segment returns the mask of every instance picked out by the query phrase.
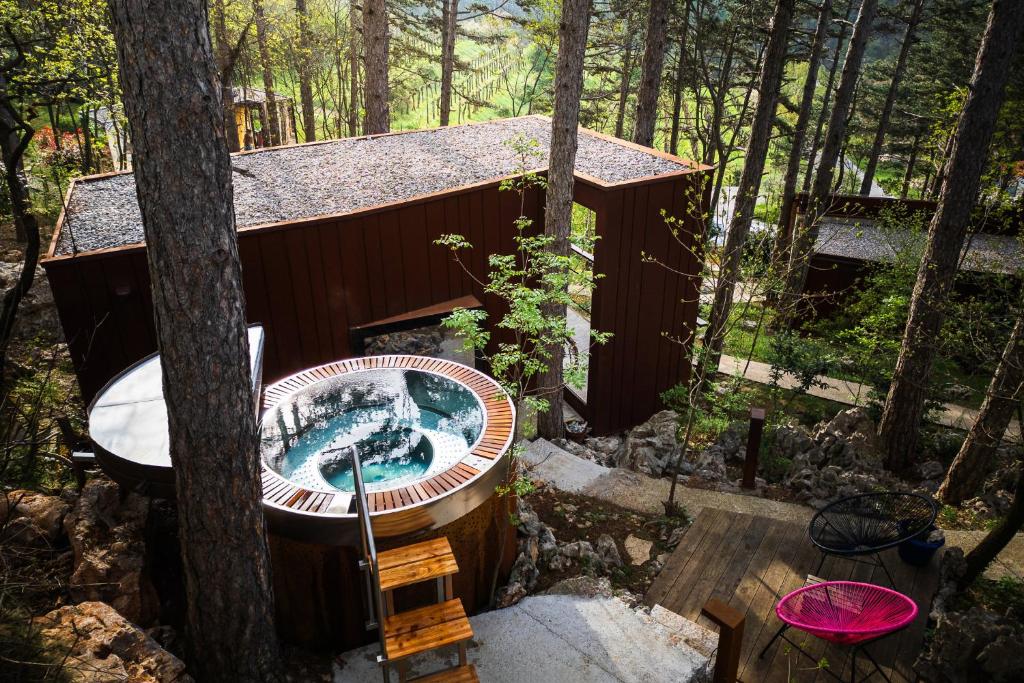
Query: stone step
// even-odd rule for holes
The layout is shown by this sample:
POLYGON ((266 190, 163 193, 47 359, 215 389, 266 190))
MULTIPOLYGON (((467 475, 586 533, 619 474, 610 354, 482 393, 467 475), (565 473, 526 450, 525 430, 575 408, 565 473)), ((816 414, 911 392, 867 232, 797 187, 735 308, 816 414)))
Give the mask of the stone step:
POLYGON ((581 458, 570 453, 543 438, 537 438, 527 446, 522 456, 522 460, 526 466, 533 480, 545 482, 559 489, 574 493, 583 493, 601 477, 613 471, 592 461, 581 458))

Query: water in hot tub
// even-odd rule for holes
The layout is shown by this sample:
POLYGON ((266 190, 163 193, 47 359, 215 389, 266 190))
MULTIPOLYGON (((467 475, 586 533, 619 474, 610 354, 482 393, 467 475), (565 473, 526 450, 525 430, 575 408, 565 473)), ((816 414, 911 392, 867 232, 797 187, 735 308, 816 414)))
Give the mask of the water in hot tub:
POLYGON ((400 487, 452 466, 466 455, 481 426, 478 407, 465 388, 455 385, 459 391, 438 392, 439 387, 421 383, 421 377, 404 377, 414 382, 379 402, 345 407, 333 402, 335 408, 317 418, 304 432, 292 439, 277 468, 281 475, 301 486, 317 489, 328 487, 350 492, 354 490, 350 445, 355 446, 360 454, 364 480, 369 491, 400 487), (410 388, 419 400, 410 399, 410 388), (445 407, 455 414, 442 412, 445 407))

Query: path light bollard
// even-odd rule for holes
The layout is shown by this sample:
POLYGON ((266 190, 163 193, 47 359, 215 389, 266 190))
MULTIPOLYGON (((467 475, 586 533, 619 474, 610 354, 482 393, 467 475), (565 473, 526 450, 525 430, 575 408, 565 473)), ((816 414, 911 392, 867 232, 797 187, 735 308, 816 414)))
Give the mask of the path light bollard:
POLYGON ((742 483, 742 488, 749 489, 754 488, 765 417, 765 412, 763 408, 751 407, 750 412, 750 423, 742 483))

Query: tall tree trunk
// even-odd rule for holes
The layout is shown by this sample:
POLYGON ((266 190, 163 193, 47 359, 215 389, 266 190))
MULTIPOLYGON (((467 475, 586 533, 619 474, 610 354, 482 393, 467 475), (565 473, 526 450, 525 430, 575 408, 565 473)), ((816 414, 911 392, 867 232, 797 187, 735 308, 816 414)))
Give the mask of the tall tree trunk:
POLYGON ((894 70, 891 83, 879 117, 878 126, 863 174, 860 191, 860 195, 869 195, 877 167, 878 159, 881 153, 890 118, 906 66, 911 48, 915 40, 915 32, 921 18, 924 0, 914 0, 903 42, 897 60, 894 70))
MULTIPOLYGON (((556 238, 549 248, 558 255, 568 257, 570 244, 575 160, 577 148, 580 102, 583 84, 583 66, 590 20, 591 0, 563 0, 559 28, 559 42, 555 75, 551 138, 547 176, 545 215, 545 233, 556 238)), ((550 404, 549 410, 537 416, 538 433, 545 438, 561 438, 564 434, 564 422, 562 405, 564 347, 547 349, 551 357, 547 361, 548 368, 538 378, 538 388, 550 404)), ((546 315, 566 317, 565 305, 546 311, 546 315)))
POLYGON ((386 0, 363 0, 363 38, 365 66, 364 77, 364 97, 366 116, 363 130, 367 134, 376 134, 389 132, 390 128, 388 69, 389 48, 389 27, 386 0))
POLYGON ((228 42, 224 0, 214 0, 210 8, 212 12, 216 46, 216 61, 220 77, 220 90, 223 124, 227 140, 227 147, 229 152, 238 152, 241 148, 235 117, 234 100, 232 90, 232 85, 235 59, 232 53, 231 46, 228 42))
POLYGON ((458 12, 458 0, 441 0, 442 8, 442 32, 440 106, 440 125, 445 126, 449 125, 452 97, 452 83, 454 71, 457 22, 458 12))
POLYGON ((810 191, 824 127, 829 115, 831 100, 835 93, 835 80, 838 70, 844 45, 847 37, 848 19, 854 1, 849 0, 840 23, 833 57, 826 83, 821 108, 816 119, 815 130, 808 156, 808 160, 801 191, 806 192, 810 191))
POLYGON ((281 130, 277 105, 275 97, 273 74, 273 67, 268 44, 268 28, 263 5, 263 0, 253 0, 253 7, 259 53, 261 65, 263 85, 267 101, 267 125, 269 129, 264 141, 264 145, 275 146, 281 144, 281 130))
POLYGON ((311 65, 312 55, 307 4, 306 0, 295 0, 295 6, 298 22, 299 34, 298 49, 299 53, 298 66, 299 88, 303 127, 306 142, 316 141, 316 124, 314 103, 313 99, 311 65))
POLYGON ((783 197, 781 202, 779 224, 773 249, 773 262, 781 272, 788 261, 792 235, 790 218, 793 208, 806 135, 816 90, 818 72, 821 58, 828 36, 828 28, 832 20, 832 0, 823 0, 820 8, 808 59, 808 70, 803 89, 798 117, 792 135, 791 148, 784 180, 783 197))
POLYGON ((958 580, 959 588, 963 590, 972 584, 1015 536, 1024 524, 1024 459, 1018 463, 1019 470, 1013 502, 1009 511, 996 527, 989 532, 976 547, 965 556, 966 566, 966 573, 958 580))
POLYGON ((281 681, 279 655, 273 619, 273 591, 261 496, 256 409, 250 382, 249 353, 232 194, 232 169, 225 142, 224 118, 219 103, 208 95, 220 88, 207 27, 206 4, 201 0, 185 0, 172 4, 142 0, 110 0, 125 108, 132 135, 136 191, 144 226, 156 328, 169 426, 170 452, 176 484, 180 543, 187 601, 187 660, 191 674, 200 681, 281 681))
POLYGON ((669 5, 669 0, 650 0, 645 49, 641 70, 641 79, 637 97, 638 105, 633 139, 635 143, 653 148, 654 133, 658 114, 658 103, 665 53, 669 5))
POLYGON ((787 39, 794 12, 795 0, 777 0, 757 85, 758 98, 750 133, 750 138, 735 200, 733 214, 726 239, 709 322, 704 335, 705 361, 700 369, 701 379, 708 369, 717 370, 736 285, 739 276, 744 247, 747 240, 764 170, 786 57, 787 39))
POLYGON ((903 180, 901 191, 901 199, 906 199, 908 195, 910 186, 913 176, 919 151, 921 135, 921 131, 916 131, 912 142, 910 155, 907 164, 907 166, 903 180))
POLYGON ((688 30, 691 4, 690 0, 684 0, 683 4, 684 10, 680 24, 677 60, 675 78, 672 117, 672 124, 668 151, 672 154, 678 154, 681 109, 682 111, 686 57, 688 30))
POLYGON ((911 463, 916 452, 927 387, 936 350, 935 345, 944 320, 944 309, 956 274, 964 240, 988 155, 988 149, 1004 94, 1004 89, 1015 53, 1024 31, 1024 17, 1019 0, 994 0, 981 46, 978 53, 967 100, 960 115, 942 189, 939 206, 929 228, 927 245, 918 273, 899 356, 879 426, 879 435, 891 469, 902 469, 911 463))
POLYGON ((615 137, 622 138, 624 134, 624 125, 633 67, 633 46, 635 38, 627 15, 625 43, 623 52, 622 75, 620 82, 618 105, 615 128, 615 137))
POLYGON ((946 504, 955 505, 972 496, 981 486, 990 470, 991 457, 1003 437, 1015 410, 1024 395, 1024 307, 1020 307, 1017 320, 989 386, 978 417, 968 434, 938 491, 938 497, 946 504))
POLYGON ((35 132, 29 123, 22 119, 19 106, 11 100, 8 91, 10 84, 5 74, 0 73, 0 146, 6 183, 18 241, 24 242, 21 270, 17 281, 4 292, 0 308, 0 382, 5 376, 7 353, 14 328, 19 305, 32 286, 40 253, 40 238, 37 220, 32 212, 28 187, 23 170, 22 158, 35 132))
POLYGON ((803 223, 793 241, 791 264, 787 272, 785 291, 783 297, 782 317, 787 318, 794 313, 806 280, 809 256, 817 237, 818 222, 827 210, 832 192, 833 173, 846 135, 847 123, 854 100, 862 63, 878 4, 878 0, 862 0, 859 12, 844 62, 842 74, 826 131, 820 159, 809 196, 803 223))
POLYGON ((350 90, 349 95, 348 132, 349 136, 354 137, 358 135, 359 108, 359 58, 360 54, 359 47, 359 14, 356 10, 356 5, 354 1, 350 0, 349 13, 349 30, 350 34, 349 55, 349 67, 350 75, 349 86, 350 90))

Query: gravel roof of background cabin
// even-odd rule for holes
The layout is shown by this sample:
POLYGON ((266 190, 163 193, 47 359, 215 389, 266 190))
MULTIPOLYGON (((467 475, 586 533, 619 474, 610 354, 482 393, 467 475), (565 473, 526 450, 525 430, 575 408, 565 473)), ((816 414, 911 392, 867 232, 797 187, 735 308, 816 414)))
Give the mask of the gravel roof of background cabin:
MULTIPOLYGON (((821 221, 814 253, 864 261, 888 262, 893 260, 897 251, 905 246, 908 239, 925 239, 924 234, 880 228, 872 219, 846 219, 829 217, 821 221)), ((1013 236, 978 233, 970 236, 962 268, 969 271, 1011 274, 1024 270, 1024 253, 1019 240, 1013 236)))
MULTIPOLYGON (((266 150, 232 157, 236 220, 238 228, 326 215, 343 214, 416 196, 448 190, 512 174, 516 168, 516 155, 505 142, 520 134, 537 140, 546 159, 550 135, 550 123, 535 116, 371 138, 357 138, 266 150)), ((140 243, 144 241, 141 216, 136 197, 134 177, 129 173, 75 183, 55 253, 60 255, 140 243)), ((575 170, 611 183, 686 170, 688 166, 589 134, 580 134, 575 170)))

